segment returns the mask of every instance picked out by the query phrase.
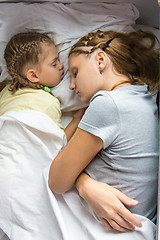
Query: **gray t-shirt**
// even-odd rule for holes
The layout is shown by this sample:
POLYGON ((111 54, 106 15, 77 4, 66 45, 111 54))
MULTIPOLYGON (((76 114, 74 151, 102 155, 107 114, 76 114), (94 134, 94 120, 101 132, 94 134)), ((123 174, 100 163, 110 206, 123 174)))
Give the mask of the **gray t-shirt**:
POLYGON ((157 107, 155 101, 147 90, 147 86, 129 85, 110 91, 100 91, 93 96, 87 109, 78 127, 99 137, 103 140, 103 148, 85 169, 86 173, 96 180, 106 183, 118 189, 130 197, 139 201, 138 205, 134 207, 128 207, 129 210, 133 212, 147 217, 152 220, 156 212, 158 172, 158 126, 157 107))

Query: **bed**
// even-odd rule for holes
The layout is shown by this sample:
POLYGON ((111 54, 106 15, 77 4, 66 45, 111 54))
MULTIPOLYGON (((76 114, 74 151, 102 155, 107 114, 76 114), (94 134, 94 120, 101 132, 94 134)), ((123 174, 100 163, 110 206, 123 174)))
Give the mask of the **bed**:
MULTIPOLYGON (((0 117, 0 206, 3 206, 0 211, 4 213, 0 215, 0 239, 5 240, 30 240, 34 239, 41 240, 75 240, 104 239, 104 230, 101 225, 95 226, 94 234, 91 232, 94 216, 90 214, 90 210, 83 201, 84 208, 76 204, 76 194, 74 188, 71 195, 65 194, 64 198, 52 194, 48 188, 47 181, 48 171, 51 161, 66 143, 64 132, 57 127, 48 117, 41 113, 21 111, 17 113, 13 112, 6 113, 0 117), (89 231, 79 238, 77 233, 82 231, 83 223, 75 216, 85 214, 84 209, 88 211, 86 226, 89 231), (68 214, 70 203, 73 204, 73 214, 68 221, 68 214), (16 145, 16 151, 22 153, 14 158, 16 145), (70 223, 74 223, 74 232, 70 227, 70 223), (22 179, 29 179, 23 182, 22 187, 22 179), (7 145, 3 145, 7 138, 7 145), (64 209, 64 202, 68 204, 64 209), (46 226, 44 228, 44 222, 48 222, 46 226), (14 133, 17 128, 17 132, 16 137, 14 133), (52 222, 53 218, 57 220, 52 222), (61 236, 58 238, 53 236, 61 236)), ((152 31, 159 39, 159 9, 158 2, 154 0, 102 0, 97 2, 92 0, 46 1, 0 1, 0 81, 2 81, 8 76, 3 58, 3 53, 6 43, 12 35, 18 32, 34 29, 38 31, 51 31, 58 49, 61 62, 63 62, 65 71, 64 78, 60 84, 52 90, 53 94, 61 99, 62 122, 65 127, 71 119, 71 112, 84 106, 80 101, 78 97, 73 91, 69 90, 70 76, 67 67, 67 57, 70 47, 82 36, 91 31, 95 31, 99 29, 106 30, 128 31, 141 29, 152 31)), ((160 236, 159 223, 159 208, 158 206, 157 217, 157 227, 142 217, 139 217, 143 223, 143 231, 142 238, 135 234, 131 235, 115 234, 114 237, 108 233, 108 239, 135 239, 144 239, 153 240, 160 236)), ((157 206, 160 202, 159 198, 157 206)))

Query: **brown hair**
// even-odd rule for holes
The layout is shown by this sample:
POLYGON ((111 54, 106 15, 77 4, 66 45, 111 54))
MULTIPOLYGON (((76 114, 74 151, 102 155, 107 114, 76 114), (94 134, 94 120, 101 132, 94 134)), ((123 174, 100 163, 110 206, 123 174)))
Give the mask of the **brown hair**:
POLYGON ((0 90, 2 90, 4 86, 8 83, 11 83, 9 88, 10 92, 11 90, 14 94, 19 88, 24 87, 29 87, 37 89, 44 89, 44 85, 37 83, 33 83, 28 80, 23 74, 24 67, 29 63, 33 64, 37 64, 39 61, 39 54, 41 54, 41 43, 45 42, 46 43, 50 44, 54 44, 54 41, 46 34, 48 33, 28 32, 24 32, 26 33, 19 33, 13 36, 8 43, 5 49, 4 54, 4 59, 5 59, 8 71, 12 79, 4 82, 0 83, 0 90))
POLYGON ((69 56, 73 54, 75 55, 84 54, 89 55, 97 49, 102 49, 107 53, 111 60, 113 64, 115 70, 119 73, 124 75, 128 77, 130 83, 134 85, 139 84, 144 84, 144 83, 148 85, 150 92, 159 86, 159 52, 155 49, 155 45, 158 40, 154 34, 150 32, 139 31, 135 32, 121 33, 123 32, 108 31, 104 32, 99 30, 97 32, 93 32, 81 38, 77 43, 73 45, 69 53, 69 56), (105 49, 104 48, 105 43, 111 39, 112 40, 109 44, 105 49))

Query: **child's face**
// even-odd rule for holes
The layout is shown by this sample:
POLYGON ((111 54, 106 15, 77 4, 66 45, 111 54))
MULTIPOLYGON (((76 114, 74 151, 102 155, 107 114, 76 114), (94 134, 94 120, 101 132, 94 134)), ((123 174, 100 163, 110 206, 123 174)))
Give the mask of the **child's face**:
POLYGON ((54 44, 50 45, 46 43, 42 43, 42 52, 39 57, 39 64, 37 68, 38 82, 44 85, 44 86, 53 87, 59 84, 63 77, 64 72, 63 69, 63 64, 59 62, 57 49, 56 48, 54 44))
POLYGON ((89 103, 90 100, 95 93, 102 89, 102 81, 98 78, 100 77, 99 70, 96 63, 96 58, 94 54, 89 57, 87 57, 83 54, 77 56, 71 55, 68 62, 69 66, 69 70, 72 78, 71 77, 70 89, 74 90, 78 95, 83 103, 89 103))

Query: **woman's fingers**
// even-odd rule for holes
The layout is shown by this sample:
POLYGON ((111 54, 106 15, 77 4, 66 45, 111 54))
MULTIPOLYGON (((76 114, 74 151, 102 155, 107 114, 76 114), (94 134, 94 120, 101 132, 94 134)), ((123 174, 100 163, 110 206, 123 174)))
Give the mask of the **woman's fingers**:
POLYGON ((135 226, 140 227, 142 226, 141 222, 123 205, 124 204, 120 202, 115 199, 110 205, 106 206, 106 207, 103 211, 103 212, 97 212, 98 214, 96 214, 105 227, 109 229, 114 229, 118 231, 124 232, 129 231, 133 231, 135 228, 135 226), (100 213, 102 214, 100 215, 99 213, 100 213))
POLYGON ((128 197, 124 194, 118 190, 116 189, 112 190, 114 191, 117 197, 121 202, 122 203, 121 206, 118 207, 117 211, 125 220, 139 228, 143 226, 142 225, 140 221, 123 205, 124 204, 130 206, 134 206, 138 204, 138 201, 136 200, 134 200, 128 197))
POLYGON ((109 225, 115 230, 122 232, 127 232, 129 230, 134 230, 132 229, 127 229, 123 227, 121 226, 123 225, 120 225, 116 222, 114 220, 110 219, 109 221, 109 225))
POLYGON ((129 230, 129 231, 133 231, 135 228, 135 226, 131 223, 125 220, 122 216, 118 214, 118 212, 112 209, 111 211, 106 211, 104 215, 102 216, 104 217, 98 217, 105 227, 106 222, 107 223, 106 227, 107 227, 109 223, 109 226, 113 229, 114 229, 118 231, 125 232, 129 230))
POLYGON ((135 226, 129 222, 127 221, 121 216, 115 213, 114 215, 114 219, 112 218, 108 219, 110 218, 107 219, 110 225, 115 229, 119 231, 123 231, 124 232, 130 230, 128 231, 133 231, 135 228, 135 226))
POLYGON ((113 189, 113 191, 121 202, 126 205, 129 206, 136 206, 138 203, 138 201, 131 198, 127 196, 121 192, 117 189, 113 189))
POLYGON ((113 231, 115 229, 111 227, 111 226, 106 219, 102 218, 99 218, 99 219, 103 225, 103 226, 109 230, 113 231))
POLYGON ((122 205, 122 206, 119 210, 119 215, 123 216, 124 219, 131 224, 133 224, 133 226, 135 226, 139 228, 143 226, 142 225, 140 221, 126 208, 122 205))
MULTIPOLYGON (((125 224, 122 222, 124 221, 122 218, 122 221, 119 220, 118 223, 114 220, 113 219, 109 219, 101 218, 100 221, 102 222, 103 226, 109 230, 113 231, 117 230, 115 231, 126 232, 129 230, 134 230, 134 228, 130 227, 132 226, 126 228, 124 227, 123 228, 123 224, 125 227, 125 224), (121 225, 118 224, 121 222, 121 224, 121 225)), ((129 225, 127 224, 126 224, 127 227, 129 225)))

